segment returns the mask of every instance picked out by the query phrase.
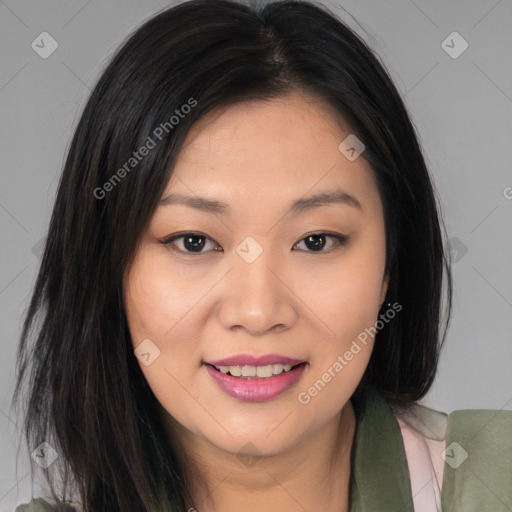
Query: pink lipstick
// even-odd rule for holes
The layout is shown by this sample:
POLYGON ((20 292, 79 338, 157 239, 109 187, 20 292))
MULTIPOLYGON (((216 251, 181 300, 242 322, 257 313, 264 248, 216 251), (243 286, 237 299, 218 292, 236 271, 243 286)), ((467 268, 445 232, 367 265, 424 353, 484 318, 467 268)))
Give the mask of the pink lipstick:
POLYGON ((246 354, 242 354, 218 360, 205 362, 204 365, 208 373, 219 387, 223 391, 230 396, 242 401, 257 402, 272 400, 293 386, 302 376, 308 365, 307 361, 273 354, 257 357, 246 354))

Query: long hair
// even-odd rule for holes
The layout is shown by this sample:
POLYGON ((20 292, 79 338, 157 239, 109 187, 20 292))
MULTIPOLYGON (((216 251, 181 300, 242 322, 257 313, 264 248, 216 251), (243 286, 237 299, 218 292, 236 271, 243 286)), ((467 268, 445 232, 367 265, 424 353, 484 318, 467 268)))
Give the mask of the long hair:
POLYGON ((403 103, 383 64, 360 37, 325 7, 302 1, 283 1, 251 6, 225 0, 191 0, 167 9, 147 21, 124 42, 101 75, 85 107, 69 147, 54 206, 38 276, 24 322, 17 357, 17 378, 13 402, 18 405, 22 395, 27 398, 23 430, 30 451, 47 441, 60 457, 44 472, 56 501, 77 494, 84 511, 185 511, 190 500, 178 448, 165 435, 157 401, 141 371, 131 343, 124 306, 123 279, 160 198, 172 174, 177 155, 190 127, 214 108, 254 99, 273 99, 299 90, 321 99, 348 123, 352 132, 365 144, 364 156, 372 166, 383 203, 386 238, 386 272, 390 277, 387 300, 399 302, 403 310, 377 334, 371 358, 360 385, 367 383, 377 388, 391 401, 409 404, 422 398, 432 385, 450 316, 451 284, 444 229, 434 188, 414 128, 403 103), (441 336, 442 310, 446 327, 441 336), (58 479, 63 489, 54 489, 58 479))

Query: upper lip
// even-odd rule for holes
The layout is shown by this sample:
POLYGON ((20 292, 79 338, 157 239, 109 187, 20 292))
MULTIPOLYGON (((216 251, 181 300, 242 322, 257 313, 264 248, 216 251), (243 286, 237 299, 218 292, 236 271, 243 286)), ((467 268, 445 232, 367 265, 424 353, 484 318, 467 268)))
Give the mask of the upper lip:
POLYGON ((241 354, 222 359, 211 361, 205 361, 205 363, 215 366, 242 366, 246 365, 255 366, 263 366, 272 364, 295 365, 304 362, 304 360, 292 358, 276 354, 268 354, 258 357, 253 356, 249 354, 241 354))

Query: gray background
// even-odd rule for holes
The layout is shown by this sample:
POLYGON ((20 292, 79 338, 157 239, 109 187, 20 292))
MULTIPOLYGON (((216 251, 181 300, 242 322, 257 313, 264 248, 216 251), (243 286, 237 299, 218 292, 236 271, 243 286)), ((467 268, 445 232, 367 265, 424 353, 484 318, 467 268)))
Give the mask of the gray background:
MULTIPOLYGON (((444 412, 466 408, 512 409, 512 227, 512 0, 459 1, 393 0, 327 1, 322 2, 340 15, 380 55, 403 96, 417 129, 442 202, 448 233, 457 262, 453 266, 455 290, 453 319, 439 368, 438 379, 423 403, 444 412), (462 49, 462 40, 448 36, 456 30, 470 46, 458 58, 448 55, 462 49), (343 5, 369 33, 369 37, 340 6, 343 5)), ((39 263, 37 244, 45 235, 65 153, 73 130, 92 86, 111 54, 133 29, 171 2, 161 0, 55 1, 0 0, 0 102, 1 114, 0 141, 2 156, 0 200, 0 221, 2 237, 0 281, 2 368, 0 379, 0 511, 13 511, 16 504, 29 500, 32 490, 24 460, 16 467, 15 453, 18 442, 20 420, 11 416, 9 409, 14 380, 14 361, 22 316, 26 310, 39 263), (59 43, 56 51, 44 60, 30 45, 45 30, 59 43)), ((35 483, 33 493, 40 493, 35 483)))

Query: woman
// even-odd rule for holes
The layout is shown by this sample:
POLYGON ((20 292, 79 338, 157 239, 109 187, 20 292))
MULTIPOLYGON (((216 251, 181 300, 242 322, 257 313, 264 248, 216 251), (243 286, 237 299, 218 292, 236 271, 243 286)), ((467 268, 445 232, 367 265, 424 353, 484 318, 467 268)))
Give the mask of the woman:
POLYGON ((490 495, 510 504, 507 435, 511 431, 512 413, 493 411, 457 411, 449 416, 416 404, 431 388, 450 312, 451 278, 434 190, 410 118, 386 71, 362 40, 326 10, 306 2, 276 2, 254 9, 234 2, 193 0, 164 11, 140 27, 119 50, 93 90, 73 138, 58 191, 41 267, 22 335, 15 400, 27 384, 26 436, 33 458, 46 472, 54 503, 38 498, 16 510, 57 510, 59 505, 80 511, 166 511, 299 510, 373 511, 468 510, 498 510, 490 495), (483 466, 494 486, 475 486, 473 477, 483 466), (446 292, 444 333, 441 329, 443 288, 446 292), (491 441, 501 435, 501 447, 491 441))

